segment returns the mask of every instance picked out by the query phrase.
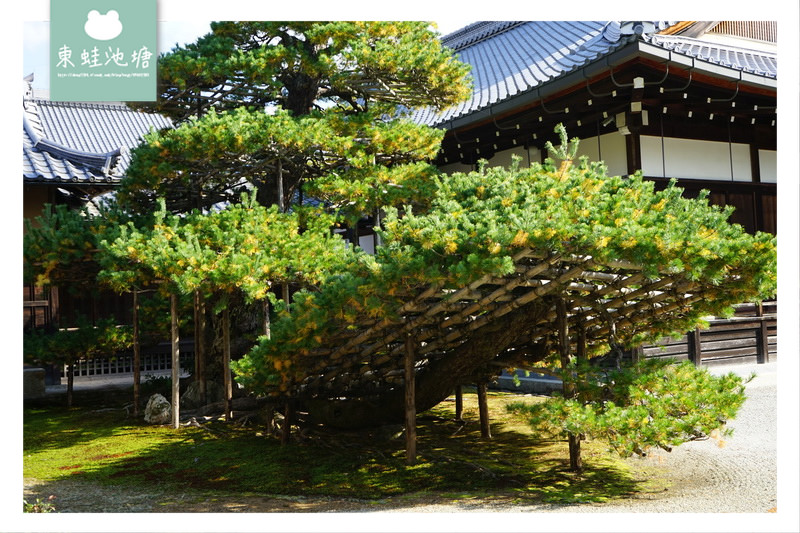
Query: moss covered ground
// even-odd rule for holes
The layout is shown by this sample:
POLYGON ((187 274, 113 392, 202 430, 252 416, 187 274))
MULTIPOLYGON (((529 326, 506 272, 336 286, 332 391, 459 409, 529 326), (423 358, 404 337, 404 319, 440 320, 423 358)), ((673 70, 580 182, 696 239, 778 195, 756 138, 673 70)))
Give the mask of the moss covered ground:
POLYGON ((497 497, 521 503, 547 502, 556 503, 601 502, 651 490, 653 482, 642 478, 598 442, 583 442, 584 471, 580 474, 568 471, 567 442, 539 439, 521 420, 505 410, 510 401, 543 401, 538 397, 496 392, 489 393, 492 439, 481 439, 476 396, 468 389, 464 395, 463 423, 454 419, 454 398, 418 416, 418 460, 415 466, 406 466, 402 426, 391 426, 375 430, 333 432, 315 428, 295 432, 291 443, 284 446, 255 422, 243 426, 214 420, 202 428, 151 426, 129 415, 122 406, 128 400, 122 395, 100 396, 79 401, 70 409, 55 405, 27 406, 24 416, 24 474, 26 481, 44 484, 68 481, 126 491, 167 493, 175 488, 199 502, 228 497, 259 496, 287 497, 312 496, 365 500, 379 505, 382 498, 427 497, 448 501, 497 497))

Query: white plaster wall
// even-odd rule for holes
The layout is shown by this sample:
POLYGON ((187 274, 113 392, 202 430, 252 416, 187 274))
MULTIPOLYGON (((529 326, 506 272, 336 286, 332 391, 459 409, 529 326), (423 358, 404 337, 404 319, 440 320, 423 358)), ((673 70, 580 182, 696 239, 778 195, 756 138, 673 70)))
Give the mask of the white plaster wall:
POLYGON ((441 171, 447 174, 452 174, 457 172, 461 172, 465 173, 474 170, 473 165, 468 165, 460 163, 453 163, 451 164, 444 165, 440 167, 441 171))
POLYGON ((371 235, 359 236, 359 245, 366 253, 371 254, 375 254, 374 240, 374 236, 371 235))
POLYGON ((671 138, 663 138, 663 162, 662 158, 662 138, 653 136, 641 136, 642 170, 645 176, 717 180, 752 181, 749 145, 744 144, 671 138))
POLYGON ((531 162, 541 162, 541 154, 539 149, 535 147, 527 148, 520 146, 510 149, 501 151, 497 153, 491 158, 488 161, 489 166, 499 166, 507 168, 511 165, 514 154, 520 158, 520 167, 525 168, 529 167, 531 162))
POLYGON ((582 139, 580 141, 578 152, 578 156, 587 156, 590 161, 598 161, 602 160, 606 165, 608 169, 608 175, 612 176, 619 175, 628 175, 625 137, 617 132, 601 135, 598 142, 598 136, 582 139))
POLYGON ((759 158, 760 178, 762 183, 777 183, 777 151, 771 150, 758 150, 759 158))

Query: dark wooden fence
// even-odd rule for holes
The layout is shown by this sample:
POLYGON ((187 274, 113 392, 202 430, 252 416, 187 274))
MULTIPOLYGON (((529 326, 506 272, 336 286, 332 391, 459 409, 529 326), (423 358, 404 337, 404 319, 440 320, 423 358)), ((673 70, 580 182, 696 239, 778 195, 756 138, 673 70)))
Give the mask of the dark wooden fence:
POLYGON ((732 318, 709 320, 709 329, 698 329, 680 337, 666 338, 655 344, 643 347, 643 356, 650 358, 670 357, 680 361, 690 360, 697 365, 711 365, 731 363, 764 363, 777 360, 777 302, 765 302, 761 306, 754 304, 742 304, 735 307, 736 313, 732 318))
MULTIPOLYGON (((742 304, 735 307, 735 314, 732 318, 709 320, 709 329, 699 329, 679 337, 663 339, 656 344, 643 346, 641 354, 646 358, 673 358, 679 361, 692 361, 698 365, 710 365, 732 363, 764 363, 777 360, 777 301, 766 302, 761 306, 754 304, 742 304)), ((74 377, 81 377, 133 373, 132 354, 122 353, 112 357, 81 360, 76 363, 74 377)), ((167 371, 171 369, 171 355, 169 343, 163 343, 143 350, 140 371, 144 374, 151 372, 167 371)), ((184 339, 181 343, 181 361, 184 368, 192 368, 194 354, 193 341, 184 339)), ((61 377, 66 377, 68 370, 64 367, 61 377)))

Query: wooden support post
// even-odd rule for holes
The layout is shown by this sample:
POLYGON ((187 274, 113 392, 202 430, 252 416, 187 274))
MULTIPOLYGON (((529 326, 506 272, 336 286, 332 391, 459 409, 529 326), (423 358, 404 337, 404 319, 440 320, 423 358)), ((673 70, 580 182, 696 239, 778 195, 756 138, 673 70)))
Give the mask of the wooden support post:
POLYGON ((207 390, 205 337, 206 335, 206 309, 205 300, 201 292, 197 290, 196 294, 197 316, 195 339, 195 355, 197 375, 196 377, 199 381, 200 397, 204 406, 207 402, 207 390))
POLYGON ((488 407, 487 393, 488 383, 484 381, 477 384, 477 393, 479 408, 479 412, 481 433, 481 437, 485 439, 490 439, 492 438, 491 434, 488 407))
POLYGON ((455 391, 455 420, 459 421, 463 421, 463 394, 462 385, 457 385, 455 391))
POLYGON ((140 386, 141 382, 140 367, 141 362, 139 320, 138 318, 139 310, 139 291, 134 288, 133 295, 133 307, 132 311, 133 331, 133 360, 132 364, 133 368, 133 413, 134 417, 138 417, 140 413, 140 386))
POLYGON ((406 442, 406 461, 407 465, 412 465, 416 464, 416 416, 415 393, 415 363, 416 349, 415 342, 412 336, 408 335, 406 339, 404 367, 405 385, 405 420, 406 442))
POLYGON ((702 362, 702 349, 700 335, 700 329, 696 328, 695 330, 688 333, 689 354, 695 366, 701 366, 702 362))
POLYGON ((287 400, 285 405, 284 412, 284 418, 283 425, 281 429, 281 445, 286 445, 289 441, 291 433, 291 426, 293 422, 294 416, 294 406, 291 400, 287 400))
POLYGON ((223 311, 223 374, 224 402, 225 420, 229 422, 232 418, 231 408, 232 406, 232 384, 230 368, 231 353, 230 336, 230 314, 227 306, 223 311))
MULTIPOLYGON (((585 327, 581 323, 578 328, 576 347, 576 358, 580 369, 584 363, 585 365, 587 361, 586 340, 587 342, 585 327)), ((578 386, 574 391, 575 396, 581 399, 584 395, 584 386, 578 386)), ((582 384, 584 383, 582 379, 578 381, 582 384)))
POLYGON ((757 305, 757 313, 760 322, 760 326, 757 335, 757 363, 764 364, 769 362, 769 348, 768 327, 767 322, 764 316, 763 303, 759 302, 757 305))
POLYGON ((171 352, 172 350, 171 365, 172 393, 172 428, 177 429, 180 425, 180 408, 179 404, 180 400, 180 360, 178 314, 178 308, 177 297, 174 293, 170 295, 171 321, 171 352))
POLYGON ((72 407, 73 399, 74 380, 75 364, 71 361, 67 367, 67 407, 72 407))
MULTIPOLYGON (((556 303, 556 308, 558 327, 559 352, 562 368, 566 373, 569 366, 571 356, 571 352, 566 304, 564 298, 559 298, 556 303)), ((580 440, 581 438, 579 434, 568 433, 568 438, 570 469, 573 471, 582 471, 582 466, 580 440)), ((564 399, 573 399, 575 396, 575 385, 565 380, 562 383, 564 399)))

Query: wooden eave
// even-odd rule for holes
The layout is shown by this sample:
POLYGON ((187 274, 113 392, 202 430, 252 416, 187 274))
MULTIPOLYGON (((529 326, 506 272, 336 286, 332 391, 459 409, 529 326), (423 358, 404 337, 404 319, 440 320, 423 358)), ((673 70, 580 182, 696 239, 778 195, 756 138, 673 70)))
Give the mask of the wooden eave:
POLYGON ((555 80, 532 95, 528 94, 500 103, 449 124, 436 164, 442 165, 459 161, 471 164, 480 159, 488 159, 497 152, 519 146, 534 146, 542 149, 546 141, 559 142, 553 130, 557 123, 564 124, 570 136, 589 137, 616 131, 615 125, 601 125, 607 118, 629 109, 632 101, 642 102, 650 117, 650 128, 641 133, 654 134, 660 115, 686 119, 690 111, 695 115, 714 116, 714 121, 697 129, 689 123, 683 136, 688 137, 729 139, 729 128, 733 137, 759 143, 766 148, 774 148, 777 90, 771 83, 753 84, 743 74, 728 68, 724 77, 705 69, 698 69, 691 63, 670 61, 644 54, 630 54, 624 62, 616 62, 613 54, 599 65, 589 66, 562 79, 555 80), (644 89, 633 89, 632 84, 635 77, 644 77, 644 89))

